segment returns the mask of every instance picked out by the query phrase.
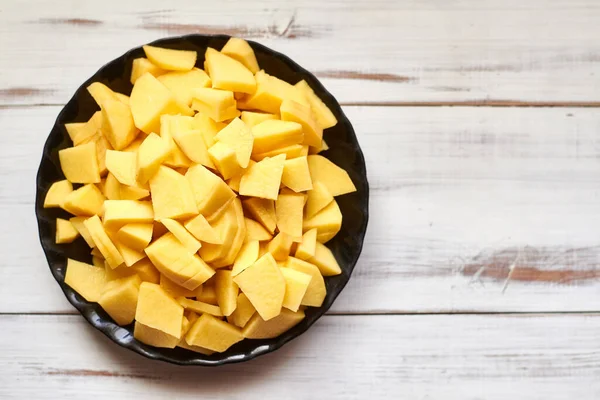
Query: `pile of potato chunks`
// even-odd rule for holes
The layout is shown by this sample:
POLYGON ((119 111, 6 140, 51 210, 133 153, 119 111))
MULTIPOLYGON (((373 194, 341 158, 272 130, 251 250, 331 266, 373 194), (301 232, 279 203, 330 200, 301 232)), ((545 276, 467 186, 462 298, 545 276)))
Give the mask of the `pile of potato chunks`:
POLYGON ((58 152, 65 179, 54 183, 47 192, 44 207, 60 207, 75 216, 69 219, 56 219, 56 243, 71 243, 80 235, 92 249, 93 265, 68 259, 65 282, 89 302, 98 302, 119 326, 134 323, 134 335, 141 343, 171 349, 177 346, 205 354, 224 351, 240 340, 274 338, 302 321, 305 307, 320 307, 326 295, 324 277, 342 273, 331 251, 324 244, 339 232, 343 218, 334 197, 357 190, 346 172, 318 153, 328 148, 322 138, 323 130, 338 123, 335 117, 304 80, 292 85, 260 70, 253 50, 246 41, 232 37, 221 50, 206 49, 204 70, 196 68, 197 52, 144 46, 146 57, 133 60, 131 79, 133 86, 130 96, 115 92, 98 81, 87 88, 100 108, 88 121, 64 125, 74 145, 58 152))

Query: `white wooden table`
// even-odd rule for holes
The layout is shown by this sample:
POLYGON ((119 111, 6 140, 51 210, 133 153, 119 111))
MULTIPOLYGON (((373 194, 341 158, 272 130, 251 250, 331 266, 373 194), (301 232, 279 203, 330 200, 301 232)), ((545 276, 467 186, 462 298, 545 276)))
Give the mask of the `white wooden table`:
POLYGON ((400 399, 599 399, 600 390, 600 3, 596 0, 416 0, 164 1, 4 0, 0 2, 0 216, 0 398, 60 398, 345 399, 387 398, 400 399), (317 75, 342 104, 356 130, 366 157, 371 189, 371 217, 363 253, 351 281, 330 312, 303 336, 276 352, 249 363, 214 369, 184 368, 150 361, 120 348, 85 323, 65 299, 48 270, 38 239, 33 209, 34 178, 45 139, 59 110, 81 83, 107 61, 136 46, 161 37, 191 33, 222 33, 251 38, 286 54, 317 75))

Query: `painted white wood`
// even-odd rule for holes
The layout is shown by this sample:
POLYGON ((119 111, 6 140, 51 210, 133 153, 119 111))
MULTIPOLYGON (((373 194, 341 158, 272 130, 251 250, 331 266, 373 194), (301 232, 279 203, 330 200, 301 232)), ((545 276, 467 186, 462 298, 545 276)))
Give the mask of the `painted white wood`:
POLYGON ((0 398, 68 399, 90 398, 197 399, 305 399, 309 397, 324 399, 394 399, 503 400, 513 398, 549 400, 578 399, 597 399, 600 394, 600 317, 580 315, 526 316, 328 316, 319 321, 311 330, 274 353, 248 363, 209 369, 203 368, 178 367, 145 359, 112 343, 78 316, 0 316, 1 339, 0 344, 0 398))
MULTIPOLYGON (((333 307, 335 313, 393 312, 564 311, 595 311, 600 303, 600 202, 598 196, 600 177, 600 116, 594 109, 443 107, 346 107, 345 111, 354 125, 366 157, 371 193, 371 216, 363 254, 349 284, 333 307)), ((0 280, 0 312, 73 312, 50 275, 38 241, 33 206, 35 174, 45 139, 60 107, 17 107, 0 110, 0 124, 6 133, 0 151, 0 218, 6 228, 0 230, 0 268, 7 279, 0 280)))
POLYGON ((105 63, 132 48, 162 37, 192 33, 227 33, 257 40, 289 56, 322 78, 324 83, 342 103, 419 102, 487 102, 503 104, 526 102, 555 102, 598 103, 600 99, 600 43, 597 39, 600 4, 594 0, 536 0, 386 1, 355 0, 343 1, 302 0, 287 2, 273 0, 212 2, 184 1, 172 6, 160 0, 147 0, 142 4, 116 0, 94 1, 65 0, 58 3, 46 0, 3 1, 0 17, 0 64, 3 68, 0 78, 0 104, 64 104, 80 84, 105 63))

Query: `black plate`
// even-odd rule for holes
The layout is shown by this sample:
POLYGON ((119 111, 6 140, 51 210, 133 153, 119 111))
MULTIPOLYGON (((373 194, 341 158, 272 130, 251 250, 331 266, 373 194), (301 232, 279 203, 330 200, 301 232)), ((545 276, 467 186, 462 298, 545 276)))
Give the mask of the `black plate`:
MULTIPOLYGON (((357 192, 337 197, 344 218, 340 233, 328 244, 342 268, 343 274, 326 278, 327 295, 321 308, 309 307, 306 311, 306 318, 297 326, 274 339, 264 340, 245 340, 233 346, 225 352, 206 356, 183 349, 162 349, 143 344, 134 339, 131 326, 123 327, 116 325, 97 303, 87 302, 64 282, 64 277, 67 257, 91 263, 90 250, 81 237, 69 245, 58 245, 54 243, 56 217, 69 218, 69 214, 59 209, 43 209, 45 194, 53 182, 64 179, 58 159, 58 151, 72 145, 63 123, 87 121, 98 108, 86 88, 90 83, 100 81, 115 91, 127 94, 131 92, 130 74, 133 59, 145 56, 142 48, 136 48, 105 65, 78 89, 73 97, 60 112, 45 144, 37 176, 37 186, 35 210, 38 222, 40 240, 52 273, 68 299, 90 323, 116 343, 149 358, 182 365, 197 365, 212 366, 245 361, 275 350, 304 332, 327 311, 348 281, 361 251, 368 218, 368 185, 364 158, 352 126, 335 99, 314 76, 286 56, 257 43, 249 42, 256 54, 260 66, 268 73, 293 84, 304 78, 340 121, 335 127, 325 130, 324 136, 330 148, 324 155, 347 171, 357 188, 357 192)), ((225 35, 190 35, 179 37, 163 39, 151 43, 162 47, 198 51, 197 65, 202 69, 204 50, 208 47, 219 49, 230 39, 225 35)))

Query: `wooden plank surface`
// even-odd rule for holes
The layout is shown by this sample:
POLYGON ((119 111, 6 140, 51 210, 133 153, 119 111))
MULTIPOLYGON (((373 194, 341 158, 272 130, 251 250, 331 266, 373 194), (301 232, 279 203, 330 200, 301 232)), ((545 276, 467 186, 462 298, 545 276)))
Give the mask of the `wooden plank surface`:
MULTIPOLYGON (((426 107, 406 108, 382 107, 345 107, 346 111, 356 130, 366 158, 372 191, 370 221, 363 254, 353 277, 331 311, 336 313, 578 311, 598 311, 600 302, 600 249, 598 245, 600 218, 598 187, 600 180, 599 138, 600 116, 595 109, 426 107)), ((36 224, 33 212, 34 178, 43 142, 60 107, 19 107, 0 110, 0 125, 10 132, 0 158, 0 219, 15 228, 0 230, 0 253, 7 255, 0 263, 4 272, 14 279, 0 280, 0 312, 73 312, 50 275, 38 241, 36 224)))
POLYGON ((276 352, 247 363, 210 369, 173 366, 148 360, 116 346, 92 328, 79 316, 0 316, 0 328, 3 332, 0 344, 0 398, 68 399, 90 398, 197 399, 240 399, 255 400, 267 398, 298 399, 314 398, 323 399, 420 399, 503 400, 512 398, 549 400, 592 399, 600 397, 600 316, 575 315, 495 316, 329 316, 325 317, 306 333, 276 352))
POLYGON ((132 48, 161 37, 194 33, 224 33, 253 39, 284 53, 318 75, 342 103, 441 104, 445 103, 508 105, 541 104, 600 105, 600 46, 596 23, 600 18, 600 4, 595 0, 492 0, 374 1, 355 0, 341 1, 302 0, 288 2, 271 0, 245 1, 185 2, 183 7, 172 6, 160 0, 145 0, 142 8, 137 3, 114 0, 96 1, 62 0, 59 7, 49 0, 4 1, 0 7, 0 65, 4 66, 0 79, 0 104, 64 104, 80 84, 105 63, 132 48))

